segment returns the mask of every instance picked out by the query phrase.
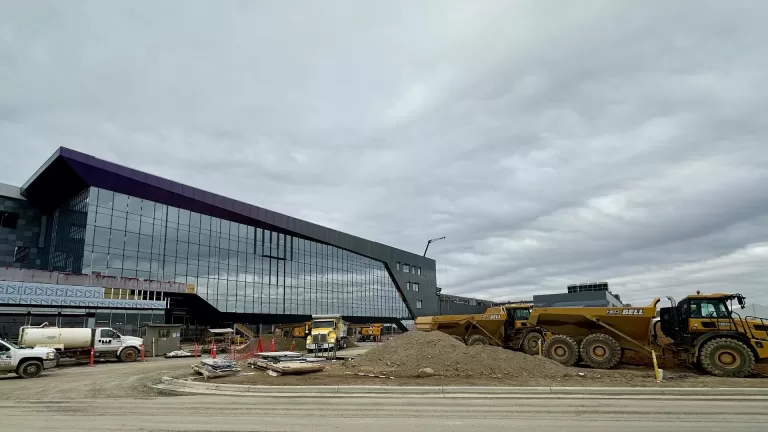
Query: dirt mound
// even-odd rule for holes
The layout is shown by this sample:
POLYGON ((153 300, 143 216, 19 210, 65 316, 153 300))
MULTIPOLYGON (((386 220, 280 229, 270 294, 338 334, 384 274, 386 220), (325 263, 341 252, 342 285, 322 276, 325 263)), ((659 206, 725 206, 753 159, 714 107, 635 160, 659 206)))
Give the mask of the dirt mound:
POLYGON ((548 378, 557 378, 577 375, 579 371, 573 368, 568 368, 548 359, 490 346, 478 346, 468 347, 442 332, 424 332, 412 331, 395 337, 391 340, 346 363, 347 369, 354 372, 366 372, 399 377, 416 377, 420 369, 431 368, 437 376, 484 376, 502 378, 525 377, 548 378))

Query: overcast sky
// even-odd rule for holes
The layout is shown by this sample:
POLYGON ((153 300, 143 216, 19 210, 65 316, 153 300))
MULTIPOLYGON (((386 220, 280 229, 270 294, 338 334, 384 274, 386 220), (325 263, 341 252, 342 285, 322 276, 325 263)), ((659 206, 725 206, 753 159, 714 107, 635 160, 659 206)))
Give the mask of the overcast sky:
POLYGON ((655 296, 682 296, 695 290, 742 292, 756 302, 768 303, 768 26, 767 1, 512 1, 180 1, 0 1, 0 182, 22 185, 59 145, 420 254, 428 238, 448 236, 430 247, 444 292, 493 299, 525 299, 536 293, 564 292, 567 284, 606 280, 625 300, 643 304, 655 296))

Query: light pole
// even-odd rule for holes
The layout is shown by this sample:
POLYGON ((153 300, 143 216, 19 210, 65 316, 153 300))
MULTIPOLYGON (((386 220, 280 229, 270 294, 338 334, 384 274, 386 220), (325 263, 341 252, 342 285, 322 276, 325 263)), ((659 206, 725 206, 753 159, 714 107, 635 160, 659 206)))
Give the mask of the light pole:
POLYGON ((438 315, 441 315, 441 290, 443 290, 439 287, 437 287, 436 290, 436 294, 438 302, 438 315))
POLYGON ((446 238, 445 236, 441 237, 428 240, 423 256, 426 256, 426 254, 430 244, 432 243, 446 238))

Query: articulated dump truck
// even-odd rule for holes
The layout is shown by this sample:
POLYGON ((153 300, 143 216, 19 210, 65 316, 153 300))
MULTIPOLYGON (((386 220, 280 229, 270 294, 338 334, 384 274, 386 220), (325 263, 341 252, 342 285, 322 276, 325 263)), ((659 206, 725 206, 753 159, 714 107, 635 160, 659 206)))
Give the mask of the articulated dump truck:
POLYGON ((687 297, 677 303, 670 296, 671 306, 661 308, 657 317, 658 298, 646 307, 562 307, 533 309, 529 318, 531 325, 542 327, 553 334, 544 345, 544 356, 569 366, 581 361, 592 367, 606 369, 614 367, 621 359, 624 351, 631 350, 650 355, 653 351, 666 358, 670 357, 715 376, 730 377, 745 377, 756 363, 768 362, 768 318, 742 317, 731 308, 735 299, 741 308, 745 308, 745 297, 740 294, 695 294, 687 297))
POLYGON ((470 346, 475 345, 493 345, 524 352, 531 355, 538 354, 539 345, 543 344, 544 338, 542 329, 529 323, 528 319, 532 304, 511 304, 498 307, 491 307, 481 314, 428 316, 416 318, 415 323, 417 331, 441 331, 470 346))

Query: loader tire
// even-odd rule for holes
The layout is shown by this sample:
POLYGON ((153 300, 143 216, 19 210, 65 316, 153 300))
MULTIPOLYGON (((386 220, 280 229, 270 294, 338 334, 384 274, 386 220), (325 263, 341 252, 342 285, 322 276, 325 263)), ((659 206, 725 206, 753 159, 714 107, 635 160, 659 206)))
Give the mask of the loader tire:
POLYGON ((575 340, 568 336, 556 334, 551 337, 544 346, 543 351, 545 356, 565 366, 573 366, 579 359, 579 347, 575 340))
POLYGON ((739 341, 727 338, 716 338, 704 344, 700 350, 699 359, 699 363, 704 370, 711 375, 721 377, 745 377, 751 370, 754 366, 755 362, 754 355, 746 345, 739 341))
POLYGON ((471 336, 470 336, 467 342, 467 346, 485 346, 489 344, 488 339, 481 335, 473 335, 471 336))
POLYGON ((600 333, 588 335, 581 344, 581 356, 585 364, 597 369, 610 369, 620 362, 622 354, 621 346, 614 338, 608 335, 600 333))
MULTIPOLYGON (((539 355, 539 344, 543 345, 545 344, 543 335, 535 331, 531 331, 524 337, 521 346, 521 350, 525 353, 529 355, 539 355)), ((543 347, 542 352, 543 354, 543 347)))

